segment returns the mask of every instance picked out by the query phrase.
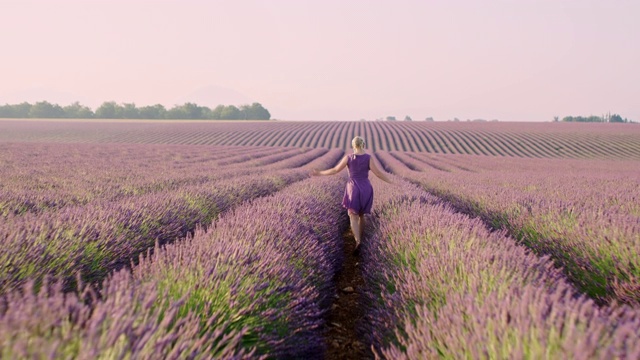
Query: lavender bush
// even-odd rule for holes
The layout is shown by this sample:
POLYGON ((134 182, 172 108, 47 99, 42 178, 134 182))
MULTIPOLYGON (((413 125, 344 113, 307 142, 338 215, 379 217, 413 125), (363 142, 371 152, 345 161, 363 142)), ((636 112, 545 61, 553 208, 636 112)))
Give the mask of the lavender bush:
POLYGON ((281 148, 210 147, 165 145, 99 145, 77 144, 37 144, 20 143, 16 144, 0 144, 0 161, 4 169, 0 175, 0 216, 17 215, 60 209, 65 206, 85 205, 98 200, 116 200, 134 195, 141 195, 161 191, 173 190, 183 186, 191 185, 243 175, 256 171, 255 164, 246 164, 247 161, 267 156, 280 154, 288 150, 281 148), (230 158, 235 158, 234 165, 245 163, 241 169, 220 165, 229 163, 230 158))
POLYGON ((571 281, 583 291, 600 302, 621 301, 631 304, 640 305, 640 210, 638 199, 640 195, 640 170, 636 162, 626 161, 519 159, 476 157, 431 157, 413 154, 389 153, 377 153, 378 156, 387 168, 452 203, 455 208, 465 213, 480 217, 494 228, 506 230, 514 237, 539 253, 550 255, 557 264, 564 267, 571 281))
POLYGON ((107 279, 100 294, 87 305, 82 299, 91 298, 90 294, 63 294, 62 289, 45 285, 38 293, 27 287, 21 292, 11 292, 6 298, 0 312, 0 333, 3 339, 2 352, 8 356, 89 358, 131 356, 145 358, 166 354, 170 358, 224 357, 232 358, 252 356, 321 358, 324 350, 321 326, 332 296, 335 292, 332 280, 341 263, 342 246, 341 235, 347 224, 345 215, 340 209, 339 198, 343 190, 344 179, 336 177, 305 180, 271 196, 252 201, 224 214, 206 230, 197 230, 193 236, 183 241, 156 248, 152 256, 142 258, 131 274, 124 269, 107 279), (41 320, 36 314, 45 309, 48 315, 41 320), (57 325, 53 331, 41 331, 49 328, 51 323, 57 325), (39 344, 33 348, 26 344, 39 344))
POLYGON ((377 356, 390 359, 455 358, 534 359, 541 358, 637 358, 640 354, 638 335, 640 331, 640 314, 637 310, 622 306, 599 307, 591 300, 580 296, 548 258, 537 257, 500 232, 489 232, 482 221, 455 212, 448 205, 408 184, 401 182, 397 189, 380 187, 378 197, 383 206, 374 216, 375 222, 368 230, 373 233, 363 249, 363 266, 367 283, 367 314, 363 332, 369 336, 377 356))
POLYGON ((119 359, 123 358, 148 359, 209 359, 213 357, 231 359, 254 357, 254 353, 243 349, 240 345, 245 329, 233 330, 230 322, 214 311, 210 311, 210 316, 203 321, 203 313, 183 312, 184 299, 172 302, 152 284, 145 284, 135 281, 127 271, 120 271, 108 279, 102 289, 102 300, 98 300, 89 288, 85 288, 78 294, 64 292, 60 286, 46 283, 37 292, 33 287, 33 281, 26 284, 23 292, 14 292, 5 297, 0 308, 0 356, 4 359, 93 359, 100 358, 119 359), (202 331, 202 323, 216 325, 209 332, 202 331))
MULTIPOLYGON (((157 189, 140 195, 118 196, 104 195, 83 206, 63 206, 56 211, 29 212, 17 215, 9 214, 0 220, 0 236, 3 240, 0 260, 5 266, 0 269, 0 288, 2 292, 19 285, 28 279, 32 279, 39 283, 45 275, 54 275, 65 283, 67 289, 73 288, 76 273, 80 273, 84 282, 99 282, 111 271, 126 265, 140 253, 153 246, 155 242, 164 243, 185 235, 195 229, 196 225, 208 223, 222 212, 244 201, 276 192, 291 183, 306 178, 309 166, 327 166, 339 158, 341 151, 288 149, 289 158, 276 153, 276 157, 266 156, 248 172, 251 166, 233 165, 234 169, 218 168, 209 168, 206 172, 201 170, 196 174, 184 173, 184 169, 174 170, 172 175, 163 177, 172 181, 163 183, 166 190, 157 189), (266 158, 273 162, 264 166, 266 158), (221 175, 229 172, 238 176, 221 175), (316 159, 313 164, 307 164, 312 159, 316 159), (303 168, 295 168, 306 164, 303 168)), ((195 166, 200 168, 203 164, 194 161, 195 166)))

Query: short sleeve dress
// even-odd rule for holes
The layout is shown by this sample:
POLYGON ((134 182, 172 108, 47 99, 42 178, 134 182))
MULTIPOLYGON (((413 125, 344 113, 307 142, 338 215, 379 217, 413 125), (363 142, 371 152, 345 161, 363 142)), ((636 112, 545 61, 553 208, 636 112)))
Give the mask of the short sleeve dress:
POLYGON ((370 154, 353 154, 348 155, 347 164, 349 176, 349 181, 347 182, 342 204, 344 208, 348 209, 350 213, 355 213, 360 215, 365 214, 370 214, 373 202, 373 189, 368 177, 370 158, 370 154))

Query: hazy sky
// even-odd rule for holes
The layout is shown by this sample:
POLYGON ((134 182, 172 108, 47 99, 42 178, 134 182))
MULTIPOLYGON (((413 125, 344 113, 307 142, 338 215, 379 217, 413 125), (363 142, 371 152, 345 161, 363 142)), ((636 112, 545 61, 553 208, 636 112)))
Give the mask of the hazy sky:
POLYGON ((123 1, 0 0, 0 104, 45 100, 65 105, 75 100, 94 108, 103 101, 132 102, 140 106, 160 103, 169 107, 189 100, 206 106, 259 101, 278 119, 342 120, 411 115, 415 121, 432 115, 436 120, 481 118, 508 121, 551 121, 553 116, 602 114, 609 111, 640 121, 640 0, 603 0, 465 0, 365 0, 227 0, 123 1))

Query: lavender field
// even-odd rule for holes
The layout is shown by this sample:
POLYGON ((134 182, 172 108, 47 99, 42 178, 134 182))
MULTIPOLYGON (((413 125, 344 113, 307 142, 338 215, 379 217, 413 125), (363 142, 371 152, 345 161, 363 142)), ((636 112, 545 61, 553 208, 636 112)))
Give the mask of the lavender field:
POLYGON ((248 123, 170 122, 10 121, 0 122, 0 359, 93 359, 328 358, 329 347, 339 346, 345 358, 423 359, 640 359, 640 127, 628 124, 356 123, 248 123), (375 200, 356 268, 365 282, 350 295, 336 286, 336 277, 345 270, 348 218, 341 204, 347 172, 331 177, 310 177, 311 169, 333 167, 347 151, 352 136, 364 135, 376 162, 392 176, 392 186, 374 178, 375 200), (349 352, 357 346, 329 336, 327 328, 339 326, 327 320, 337 297, 356 297, 360 312, 355 321, 361 352, 349 352))
POLYGON ((350 141, 355 135, 363 136, 368 142, 370 151, 395 151, 440 154, 458 154, 532 158, 617 158, 640 159, 640 127, 633 124, 595 123, 514 123, 492 122, 394 122, 376 121, 340 122, 318 122, 242 121, 238 122, 214 121, 68 120, 0 120, 0 141, 108 143, 179 144, 238 146, 277 146, 311 148, 337 148, 350 151, 350 141))

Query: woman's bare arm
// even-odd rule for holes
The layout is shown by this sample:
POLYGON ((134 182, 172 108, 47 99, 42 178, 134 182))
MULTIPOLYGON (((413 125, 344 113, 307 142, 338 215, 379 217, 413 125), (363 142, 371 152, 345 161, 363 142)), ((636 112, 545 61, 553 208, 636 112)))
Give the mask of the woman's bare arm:
POLYGON ((338 164, 334 167, 330 169, 324 170, 321 171, 317 169, 313 169, 311 174, 314 175, 333 175, 338 173, 344 169, 347 165, 347 156, 344 156, 338 164))
POLYGON ((374 162, 373 158, 370 158, 370 162, 369 165, 370 169, 377 177, 386 182, 392 184, 391 180, 385 175, 387 174, 383 172, 378 169, 374 162))

